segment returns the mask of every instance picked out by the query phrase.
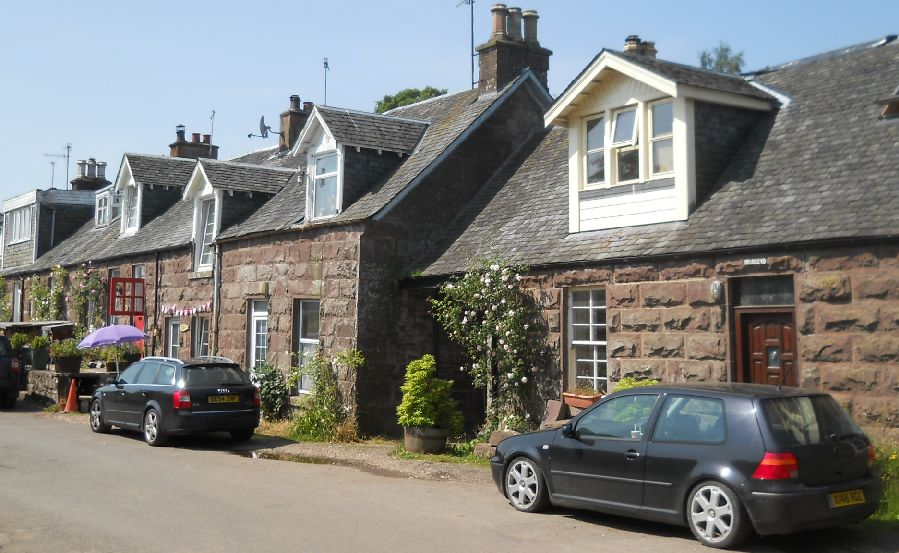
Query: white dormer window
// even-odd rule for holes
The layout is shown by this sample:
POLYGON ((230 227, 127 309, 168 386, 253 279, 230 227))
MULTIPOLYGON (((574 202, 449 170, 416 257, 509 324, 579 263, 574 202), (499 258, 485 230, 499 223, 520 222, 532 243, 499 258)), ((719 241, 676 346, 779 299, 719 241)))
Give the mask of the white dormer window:
POLYGON ((31 206, 27 206, 7 213, 6 216, 8 223, 8 232, 9 244, 26 241, 31 238, 31 206))
POLYGON ((136 187, 128 187, 125 193, 125 215, 124 228, 126 232, 137 230, 140 224, 140 189, 136 187))
POLYGON ((586 119, 586 181, 588 185, 604 183, 605 179, 605 117, 599 116, 586 119))
POLYGON ((673 103, 669 101, 662 101, 651 104, 649 109, 650 119, 650 135, 649 139, 650 145, 649 151, 650 155, 650 170, 652 176, 673 172, 674 168, 673 139, 673 103))
POLYGON ((214 198, 203 200, 200 207, 199 227, 196 236, 196 265, 198 269, 203 268, 211 268, 213 260, 213 250, 212 246, 216 233, 216 202, 214 198))
POLYGON ((312 177, 312 203, 313 207, 312 214, 314 219, 329 217, 338 214, 338 158, 337 151, 316 156, 312 177))
POLYGON ((97 226, 105 226, 119 219, 121 211, 121 201, 120 194, 110 188, 97 192, 96 198, 95 221, 97 226))
POLYGON ((640 156, 639 147, 638 112, 636 108, 628 108, 615 112, 612 134, 613 138, 611 146, 613 151, 614 166, 614 177, 617 184, 633 182, 639 179, 640 156))

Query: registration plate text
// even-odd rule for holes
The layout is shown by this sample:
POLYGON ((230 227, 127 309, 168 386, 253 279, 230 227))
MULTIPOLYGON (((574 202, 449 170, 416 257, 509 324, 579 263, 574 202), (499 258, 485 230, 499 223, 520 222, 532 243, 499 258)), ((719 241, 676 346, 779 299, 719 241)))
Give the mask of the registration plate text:
POLYGON ((858 489, 856 490, 850 490, 842 492, 828 494, 828 503, 830 508, 836 508, 866 503, 863 490, 858 489))
POLYGON ((239 395, 219 395, 217 396, 209 396, 208 401, 210 404, 215 403, 234 403, 239 402, 239 395))

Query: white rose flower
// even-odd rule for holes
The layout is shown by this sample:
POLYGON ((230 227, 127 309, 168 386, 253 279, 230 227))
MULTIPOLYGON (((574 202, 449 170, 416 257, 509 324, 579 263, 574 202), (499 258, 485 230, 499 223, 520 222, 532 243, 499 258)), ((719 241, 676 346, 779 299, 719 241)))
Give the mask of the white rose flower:
POLYGON ((523 384, 528 382, 528 378, 525 376, 524 375, 521 379, 521 381, 523 384))
POLYGON ((491 270, 496 271, 500 268, 498 264, 492 264, 490 267, 491 270))
POLYGON ((510 380, 514 378, 514 374, 510 372, 511 373, 507 373, 507 378, 510 379, 510 380))
POLYGON ((529 327, 529 324, 525 324, 524 323, 523 327, 526 331, 529 327))

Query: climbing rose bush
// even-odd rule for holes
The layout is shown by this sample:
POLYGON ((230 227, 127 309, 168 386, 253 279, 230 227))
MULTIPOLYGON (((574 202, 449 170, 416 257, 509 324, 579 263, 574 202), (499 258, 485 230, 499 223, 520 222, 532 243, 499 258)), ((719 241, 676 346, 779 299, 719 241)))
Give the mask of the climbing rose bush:
POLYGON ((504 428, 519 430, 529 429, 533 422, 526 409, 527 401, 534 375, 538 341, 531 336, 537 319, 532 300, 524 289, 522 275, 525 267, 513 266, 494 260, 479 260, 474 262, 465 274, 449 281, 440 288, 439 297, 431 299, 432 313, 448 332, 450 338, 465 349, 469 362, 459 369, 470 373, 475 387, 496 392, 488 412, 487 429, 504 428))

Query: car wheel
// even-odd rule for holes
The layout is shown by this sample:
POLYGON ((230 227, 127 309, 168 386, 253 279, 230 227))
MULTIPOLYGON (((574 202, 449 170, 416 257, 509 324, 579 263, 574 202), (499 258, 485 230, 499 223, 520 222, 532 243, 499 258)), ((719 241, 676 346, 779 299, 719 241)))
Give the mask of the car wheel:
POLYGON ((107 433, 111 430, 111 425, 104 423, 103 418, 102 407, 99 399, 94 399, 90 405, 89 414, 91 431, 98 433, 107 433))
POLYGON ((0 399, 0 407, 10 410, 14 408, 16 404, 18 397, 18 391, 15 391, 1 398, 0 399))
POLYGON ((548 493, 546 487, 545 480, 537 463, 528 457, 516 457, 508 466, 505 473, 504 484, 506 495, 513 507, 520 511, 527 512, 536 512, 544 508, 548 500, 548 493))
POLYGON ((158 411, 154 408, 149 408, 144 416, 143 430, 145 442, 151 446, 159 446, 164 444, 166 438, 161 425, 161 417, 158 411))
POLYGON ((230 430, 230 434, 233 440, 238 442, 242 442, 250 440, 253 437, 255 429, 251 428, 247 429, 230 430))
POLYGON ((743 541, 751 532, 751 524, 742 503, 736 493, 730 487, 717 482, 705 481, 693 488, 688 499, 687 517, 689 526, 695 537, 704 545, 716 548, 729 548, 743 541))

